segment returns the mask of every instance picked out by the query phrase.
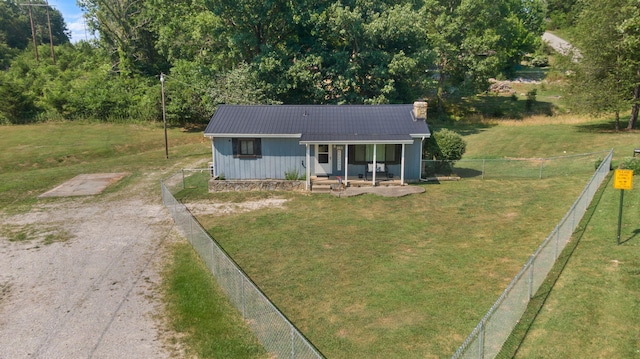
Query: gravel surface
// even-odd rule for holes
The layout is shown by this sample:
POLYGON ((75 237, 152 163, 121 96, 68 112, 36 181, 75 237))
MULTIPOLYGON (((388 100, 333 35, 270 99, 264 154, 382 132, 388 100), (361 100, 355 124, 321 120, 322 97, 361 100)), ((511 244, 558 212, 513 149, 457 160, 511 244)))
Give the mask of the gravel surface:
POLYGON ((159 189, 156 196, 144 197, 143 193, 151 193, 150 188, 160 185, 148 183, 130 186, 118 192, 94 197, 79 197, 42 200, 28 213, 14 215, 0 214, 0 331, 0 359, 25 358, 158 358, 181 357, 180 351, 166 344, 171 333, 166 332, 162 316, 163 308, 158 292, 163 260, 168 242, 178 240, 169 215, 161 203, 159 189))
POLYGON ((582 57, 582 56, 578 49, 574 48, 570 43, 559 37, 549 32, 545 32, 542 37, 543 41, 547 42, 554 50, 563 55, 570 55, 573 51, 573 61, 579 61, 582 57))

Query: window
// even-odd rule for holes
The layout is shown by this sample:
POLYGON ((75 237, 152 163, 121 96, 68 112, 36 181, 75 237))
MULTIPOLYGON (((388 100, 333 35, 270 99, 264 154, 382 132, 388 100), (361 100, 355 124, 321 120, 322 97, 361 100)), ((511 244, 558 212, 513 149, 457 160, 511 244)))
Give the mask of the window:
MULTIPOLYGON (((387 144, 385 145, 377 145, 376 154, 376 162, 383 162, 387 164, 399 164, 401 161, 401 153, 402 149, 400 144, 387 144)), ((364 164, 373 162, 373 144, 367 145, 349 145, 349 157, 348 159, 350 164, 364 164)))
POLYGON ((233 156, 235 158, 257 158, 262 157, 261 152, 261 138, 232 138, 233 156))
POLYGON ((329 163, 329 145, 325 144, 319 144, 318 147, 318 151, 317 156, 319 164, 320 163, 326 164, 329 163))

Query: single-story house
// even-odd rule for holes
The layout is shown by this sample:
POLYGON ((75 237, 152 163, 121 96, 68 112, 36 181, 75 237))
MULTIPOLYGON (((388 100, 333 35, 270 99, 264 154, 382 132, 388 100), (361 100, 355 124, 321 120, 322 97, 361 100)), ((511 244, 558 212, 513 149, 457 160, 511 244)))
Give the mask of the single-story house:
POLYGON ((204 136, 210 138, 212 149, 211 175, 233 180, 285 179, 285 173, 298 173, 307 180, 306 188, 310 189, 311 178, 324 177, 338 177, 347 185, 350 180, 358 179, 368 181, 375 185, 377 179, 398 178, 401 184, 420 180, 423 143, 431 134, 426 121, 427 103, 421 100, 411 104, 387 105, 219 105, 205 130, 204 136))

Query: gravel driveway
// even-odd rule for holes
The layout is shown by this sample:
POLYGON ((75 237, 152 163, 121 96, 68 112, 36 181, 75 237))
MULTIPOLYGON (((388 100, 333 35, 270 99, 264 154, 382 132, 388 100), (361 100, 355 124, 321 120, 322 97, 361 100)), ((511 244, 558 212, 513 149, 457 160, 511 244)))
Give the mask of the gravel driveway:
POLYGON ((169 215, 161 203, 158 182, 130 185, 118 192, 95 197, 78 197, 41 200, 29 213, 14 215, 0 214, 0 358, 165 358, 181 356, 174 348, 168 347, 162 317, 163 308, 159 296, 160 273, 167 242, 177 239, 169 215), (8 241, 12 233, 27 233, 20 241, 8 241), (143 195, 154 192, 153 188, 158 188, 157 195, 143 195))
POLYGON ((573 61, 579 61, 582 57, 582 56, 579 50, 571 45, 570 43, 559 37, 551 33, 545 32, 542 37, 543 41, 548 43, 554 50, 563 55, 570 55, 573 51, 573 61))

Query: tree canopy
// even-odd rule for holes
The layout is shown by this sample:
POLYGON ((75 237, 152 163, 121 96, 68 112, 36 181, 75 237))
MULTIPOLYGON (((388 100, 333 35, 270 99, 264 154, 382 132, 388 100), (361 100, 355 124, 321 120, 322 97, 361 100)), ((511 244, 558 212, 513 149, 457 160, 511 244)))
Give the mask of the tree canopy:
POLYGON ((583 4, 576 21, 576 41, 582 55, 581 60, 574 65, 574 74, 571 79, 570 95, 576 108, 585 109, 593 113, 614 112, 616 116, 616 128, 619 127, 619 113, 631 107, 631 114, 627 128, 632 130, 636 126, 640 101, 640 3, 636 0, 592 0, 583 4))
MULTIPOLYGON (((448 98, 486 89, 487 80, 508 71, 528 53, 539 47, 545 13, 545 0, 304 0, 294 3, 282 0, 78 0, 98 40, 73 44, 57 39, 61 55, 71 58, 65 67, 48 63, 32 64, 27 56, 18 55, 28 47, 31 34, 25 10, 14 0, 0 0, 0 52, 10 54, 10 60, 3 60, 2 87, 12 84, 12 89, 4 89, 15 105, 0 111, 0 122, 44 116, 69 118, 123 116, 135 114, 157 118, 159 105, 150 98, 158 90, 160 73, 168 74, 166 83, 171 120, 180 122, 207 119, 216 104, 241 102, 338 104, 381 103, 408 103, 420 98, 437 99, 442 107, 448 98), (73 92, 85 91, 81 97, 73 92)), ((66 27, 56 10, 54 17, 60 20, 55 33, 65 35, 66 27)), ((45 37, 39 37, 35 42, 46 45, 45 37)))

